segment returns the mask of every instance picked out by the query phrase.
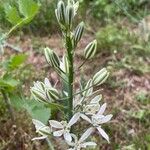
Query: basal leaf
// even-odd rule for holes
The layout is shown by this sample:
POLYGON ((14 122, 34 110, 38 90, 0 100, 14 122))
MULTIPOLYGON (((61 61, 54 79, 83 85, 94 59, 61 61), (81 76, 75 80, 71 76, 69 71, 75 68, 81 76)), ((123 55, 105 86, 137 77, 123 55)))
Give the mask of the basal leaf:
POLYGON ((20 55, 16 55, 11 58, 9 62, 9 68, 14 69, 15 69, 21 65, 23 63, 24 63, 27 58, 27 55, 23 54, 18 54, 20 55))
POLYGON ((25 18, 29 18, 36 15, 38 11, 40 6, 38 5, 40 4, 38 4, 32 0, 19 0, 18 2, 20 14, 21 13, 25 18))
POLYGON ((0 88, 6 88, 11 89, 16 87, 20 82, 12 78, 5 78, 7 79, 3 78, 5 79, 0 79, 0 88))
POLYGON ((34 100, 25 100, 25 104, 24 107, 34 120, 35 119, 36 119, 44 123, 45 124, 47 123, 48 119, 50 119, 51 114, 51 110, 49 108, 45 107, 45 105, 41 103, 34 100))
POLYGON ((20 17, 18 12, 16 8, 9 5, 6 5, 5 8, 5 12, 7 20, 12 24, 15 25, 22 21, 22 18, 20 17))

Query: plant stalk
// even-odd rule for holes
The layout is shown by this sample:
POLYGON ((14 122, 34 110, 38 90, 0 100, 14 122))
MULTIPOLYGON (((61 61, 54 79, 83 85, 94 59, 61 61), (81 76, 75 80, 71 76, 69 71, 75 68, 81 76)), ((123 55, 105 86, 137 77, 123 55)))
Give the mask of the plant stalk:
POLYGON ((49 138, 46 138, 47 143, 49 147, 49 150, 54 150, 53 144, 51 142, 49 138))
POLYGON ((68 79, 69 83, 68 81, 68 120, 70 120, 73 114, 72 112, 73 108, 73 89, 74 73, 73 58, 73 51, 74 53, 73 49, 72 40, 70 36, 70 34, 68 35, 66 35, 66 40, 67 56, 69 64, 69 68, 68 79))

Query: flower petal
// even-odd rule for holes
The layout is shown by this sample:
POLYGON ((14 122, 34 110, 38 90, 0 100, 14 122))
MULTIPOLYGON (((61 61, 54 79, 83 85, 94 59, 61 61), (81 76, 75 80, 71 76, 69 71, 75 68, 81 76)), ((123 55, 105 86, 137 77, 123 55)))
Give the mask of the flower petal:
POLYGON ((73 141, 72 140, 72 137, 70 133, 69 132, 65 132, 64 135, 64 139, 69 142, 73 141))
POLYGON ((81 145, 82 148, 86 148, 88 146, 93 146, 91 147, 95 148, 97 144, 94 142, 86 142, 82 144, 81 145))
POLYGON ((51 134, 51 130, 49 126, 45 126, 45 127, 39 129, 39 133, 43 135, 50 135, 51 134))
POLYGON ((101 119, 101 124, 104 123, 108 122, 109 121, 110 121, 113 116, 112 114, 108 115, 107 115, 101 119))
POLYGON ((102 115, 104 112, 107 106, 107 104, 105 102, 100 108, 99 112, 96 114, 102 115))
POLYGON ((42 128, 46 126, 41 122, 39 120, 33 119, 32 119, 32 121, 35 126, 37 132, 42 128))
POLYGON ((92 123, 90 119, 84 114, 80 114, 80 117, 84 120, 85 120, 90 123, 92 123))
POLYGON ((91 100, 90 104, 98 104, 101 99, 102 99, 102 95, 98 95, 96 96, 91 100))
POLYGON ((80 143, 87 139, 91 134, 94 130, 94 129, 95 128, 91 127, 87 129, 83 134, 79 140, 80 143))
POLYGON ((49 122, 51 127, 61 129, 63 128, 63 125, 59 122, 54 120, 50 120, 49 122))
POLYGON ((53 132, 53 136, 59 137, 63 135, 64 130, 57 130, 59 131, 55 131, 53 132))
POLYGON ((70 120, 68 124, 69 128, 70 127, 77 122, 80 117, 80 113, 75 113, 77 114, 74 114, 72 118, 70 120))
POLYGON ((44 82, 47 87, 51 88, 52 86, 48 78, 45 78, 44 82))
POLYGON ((42 136, 40 137, 36 137, 32 139, 32 141, 36 140, 40 140, 45 139, 48 137, 46 136, 42 136))
POLYGON ((109 144, 109 138, 105 131, 100 127, 97 127, 97 129, 104 139, 105 138, 108 142, 109 144))

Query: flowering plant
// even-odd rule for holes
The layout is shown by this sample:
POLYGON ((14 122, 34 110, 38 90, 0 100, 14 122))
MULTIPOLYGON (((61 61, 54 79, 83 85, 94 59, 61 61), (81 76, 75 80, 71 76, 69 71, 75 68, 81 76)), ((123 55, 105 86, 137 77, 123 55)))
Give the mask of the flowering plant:
MULTIPOLYGON (((70 0, 66 3, 60 0, 55 11, 57 19, 61 29, 65 45, 66 50, 62 60, 60 59, 54 51, 48 48, 45 48, 45 56, 47 61, 51 67, 53 67, 60 77, 62 81, 62 90, 57 90, 50 82, 46 77, 44 82, 35 82, 33 87, 31 87, 31 93, 35 99, 52 107, 56 107, 62 114, 60 118, 62 121, 53 120, 49 120, 49 126, 44 125, 43 123, 37 120, 33 119, 36 130, 41 136, 33 139, 43 139, 47 138, 52 135, 55 137, 62 137, 66 142, 70 148, 67 150, 79 150, 85 148, 89 146, 93 147, 97 146, 95 142, 88 142, 84 141, 95 131, 98 131, 102 136, 104 138, 109 142, 109 138, 105 131, 102 129, 102 125, 107 122, 111 120, 112 116, 111 114, 107 115, 103 115, 107 104, 99 105, 103 95, 98 95, 99 91, 93 91, 93 87, 103 84, 108 77, 109 73, 105 67, 98 72, 84 85, 80 82, 80 89, 74 90, 75 69, 74 64, 74 60, 75 50, 82 36, 84 29, 84 24, 82 21, 72 32, 73 24, 73 20, 77 12, 79 6, 79 2, 75 2, 74 0, 70 0), (81 119, 88 123, 90 127, 84 130, 82 136, 81 133, 76 134, 75 129, 75 125, 79 124, 81 119), (78 135, 82 137, 78 138, 78 135)), ((96 53, 97 45, 97 41, 93 39, 86 47, 84 51, 85 61, 89 59, 93 58, 96 53)), ((80 69, 85 62, 79 67, 80 69)))

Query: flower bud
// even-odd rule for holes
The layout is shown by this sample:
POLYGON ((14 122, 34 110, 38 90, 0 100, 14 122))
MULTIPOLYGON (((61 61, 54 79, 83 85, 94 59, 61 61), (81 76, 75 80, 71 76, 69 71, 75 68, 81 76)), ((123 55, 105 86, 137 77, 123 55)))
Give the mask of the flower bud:
POLYGON ((90 58, 94 57, 95 54, 97 49, 97 41, 95 40, 93 41, 87 45, 87 46, 84 51, 84 54, 86 59, 90 59, 90 58))
POLYGON ((45 89, 45 87, 43 83, 39 81, 35 81, 37 82, 34 82, 34 87, 38 90, 43 92, 45 89))
POLYGON ((54 101, 59 99, 60 97, 60 95, 56 89, 52 88, 51 89, 47 89, 46 92, 47 99, 50 101, 54 101))
POLYGON ((74 34, 74 42, 76 46, 77 44, 80 40, 83 34, 84 28, 84 23, 82 21, 76 28, 74 34))
POLYGON ((109 73, 106 68, 104 68, 102 69, 94 75, 93 80, 93 84, 96 85, 100 85, 104 83, 108 77, 109 75, 109 73))
POLYGON ((47 48, 45 48, 45 56, 47 61, 51 66, 55 68, 59 68, 60 62, 59 58, 51 49, 47 48))
POLYGON ((46 102, 46 97, 44 93, 44 92, 41 91, 34 87, 32 87, 31 90, 32 95, 35 99, 36 100, 40 101, 41 102, 46 102))
POLYGON ((93 90, 92 84, 93 86, 93 81, 90 79, 87 83, 84 89, 87 91, 85 91, 83 92, 83 96, 86 97, 90 96, 92 94, 93 90), (87 89, 88 90, 86 90, 86 89, 87 89))
POLYGON ((69 27, 70 28, 71 28, 74 15, 74 7, 70 5, 69 4, 66 8, 66 12, 65 16, 66 20, 65 18, 67 24, 69 27))
POLYGON ((58 20, 58 22, 59 22, 64 25, 65 23, 65 5, 63 1, 62 0, 58 2, 57 9, 56 16, 58 20))
POLYGON ((63 72, 68 73, 69 73, 69 65, 67 57, 64 55, 62 59, 62 62, 60 62, 60 67, 63 72))

